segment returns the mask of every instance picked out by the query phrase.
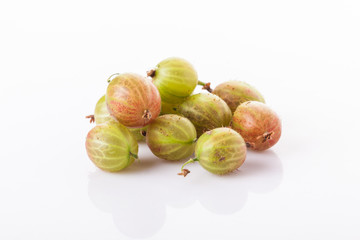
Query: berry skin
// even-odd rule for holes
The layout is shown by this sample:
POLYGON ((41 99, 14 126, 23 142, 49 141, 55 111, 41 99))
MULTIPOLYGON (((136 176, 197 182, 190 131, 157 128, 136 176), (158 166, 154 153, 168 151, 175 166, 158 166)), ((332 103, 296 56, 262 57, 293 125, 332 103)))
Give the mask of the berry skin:
POLYGON ((178 110, 180 103, 169 103, 162 101, 161 104, 161 111, 160 115, 171 114, 178 114, 178 110))
POLYGON ((157 68, 151 70, 147 73, 149 77, 152 77, 154 83, 158 89, 160 93, 162 101, 169 103, 179 103, 183 102, 185 98, 191 95, 198 83, 198 78, 197 73, 194 68, 189 62, 184 59, 180 58, 172 57, 173 58, 168 58, 160 62, 156 67, 157 68))
POLYGON ((95 107, 94 115, 94 119, 96 124, 101 124, 111 120, 116 120, 110 114, 107 108, 107 107, 105 99, 105 95, 103 95, 98 101, 95 107))
MULTIPOLYGON (((105 123, 109 121, 118 121, 113 117, 111 116, 107 108, 106 102, 105 99, 105 95, 103 95, 98 101, 95 108, 94 115, 90 115, 86 118, 91 118, 90 122, 94 122, 98 125, 99 124, 105 123)), ((140 128, 128 128, 137 141, 144 141, 146 132, 147 126, 140 128)))
POLYGON ((229 81, 220 84, 211 92, 224 100, 228 105, 233 113, 234 113, 237 107, 242 103, 248 101, 258 101, 264 103, 265 103, 265 101, 263 97, 260 93, 260 92, 250 85, 244 82, 238 81, 229 81))
POLYGON ((141 141, 145 141, 146 137, 146 133, 148 126, 146 126, 142 128, 128 128, 129 130, 136 140, 136 141, 140 142, 141 141))
POLYGON ((226 103, 219 97, 213 94, 207 93, 201 93, 190 96, 179 107, 178 112, 191 121, 194 125, 197 131, 197 135, 198 137, 205 132, 216 128, 229 126, 232 116, 231 110, 226 103))
POLYGON ((106 101, 107 107, 111 115, 122 124, 127 127, 133 127, 137 128, 146 126, 160 114, 161 102, 160 95, 155 85, 149 80, 139 75, 131 73, 125 73, 117 76, 109 83, 106 94, 106 101))
POLYGON ((203 168, 210 172, 215 174, 220 175, 226 174, 233 171, 237 169, 242 165, 245 160, 246 156, 246 145, 243 139, 240 134, 233 130, 229 128, 217 128, 203 134, 198 140, 196 144, 195 151, 195 158, 189 160, 182 166, 180 175, 186 175, 191 172, 183 167, 188 164, 193 162, 198 161, 203 168))
POLYGON ((196 130, 192 123, 187 118, 177 115, 171 114, 167 114, 159 117, 152 123, 148 127, 146 135, 146 142, 153 154, 160 158, 168 160, 179 160, 184 159, 190 157, 193 153, 195 148, 196 134, 196 130))
POLYGON ((242 135, 247 145, 250 149, 260 151, 265 150, 275 145, 278 141, 281 135, 281 123, 280 119, 276 113, 269 107, 263 103, 255 101, 250 101, 240 104, 234 113, 232 121, 232 128, 242 135))
POLYGON ((137 157, 138 151, 138 145, 135 139, 130 132, 126 127, 114 121, 110 121, 102 124, 97 125, 88 133, 85 144, 88 156, 95 165, 101 169, 106 171, 113 172, 119 171, 127 167, 132 164, 137 157))

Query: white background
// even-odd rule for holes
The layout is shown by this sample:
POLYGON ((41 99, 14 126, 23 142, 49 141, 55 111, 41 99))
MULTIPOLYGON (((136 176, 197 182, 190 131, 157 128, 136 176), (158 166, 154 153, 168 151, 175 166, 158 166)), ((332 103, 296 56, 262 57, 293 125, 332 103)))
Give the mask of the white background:
POLYGON ((360 66, 360 4, 358 0, 246 1, 1 1, 0 6, 0 199, 0 239, 208 239, 360 239, 360 219, 359 94, 360 66), (267 102, 282 118, 283 134, 278 144, 270 150, 260 153, 250 152, 243 166, 236 173, 220 177, 208 173, 197 164, 190 165, 191 174, 184 178, 176 175, 181 163, 173 163, 155 158, 143 143, 140 147, 140 160, 119 174, 105 173, 96 168, 87 157, 84 145, 87 132, 93 127, 84 116, 93 112, 96 101, 105 93, 107 77, 116 72, 134 72, 142 74, 162 60, 171 56, 183 57, 194 65, 202 82, 211 81, 213 87, 223 81, 234 79, 246 81, 262 92, 267 102))

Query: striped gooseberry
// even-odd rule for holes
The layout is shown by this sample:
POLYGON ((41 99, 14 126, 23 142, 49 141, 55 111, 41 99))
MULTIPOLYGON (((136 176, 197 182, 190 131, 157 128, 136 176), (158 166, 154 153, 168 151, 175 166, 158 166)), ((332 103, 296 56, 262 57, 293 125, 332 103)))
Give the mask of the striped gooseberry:
POLYGON ((159 115, 161 106, 161 100, 159 92, 154 84, 144 77, 137 74, 129 73, 124 73, 113 78, 108 85, 106 95, 106 101, 107 107, 111 115, 117 119, 122 124, 128 127, 143 127, 147 125, 159 115))
POLYGON ((147 72, 147 75, 152 78, 153 82, 159 90, 161 97, 162 101, 168 103, 181 103, 187 97, 191 95, 198 83, 198 78, 197 73, 193 66, 189 62, 184 59, 180 58, 172 57, 164 60, 157 64, 156 68, 153 69, 147 72))
POLYGON ((107 108, 106 102, 105 99, 105 95, 103 95, 98 101, 96 104, 94 112, 94 115, 90 115, 89 117, 93 116, 93 120, 92 118, 91 121, 95 121, 96 124, 101 124, 111 120, 116 120, 110 114, 107 108))
POLYGON ((196 129, 198 138, 202 133, 220 127, 225 127, 229 126, 232 116, 231 110, 225 102, 219 97, 213 94, 207 93, 201 93, 190 96, 179 106, 178 112, 182 115, 190 120, 194 125, 196 129))
POLYGON ((257 101, 265 103, 265 101, 263 97, 260 93, 260 92, 250 85, 244 82, 240 81, 228 81, 226 82, 219 84, 221 85, 216 86, 212 93, 218 96, 224 100, 228 105, 233 113, 234 113, 237 107, 238 106, 242 103, 248 101, 257 101))
MULTIPOLYGON (((105 95, 103 95, 98 101, 96 104, 95 108, 94 115, 90 115, 86 118, 90 118, 90 122, 94 122, 97 124, 101 124, 110 121, 118 121, 113 117, 111 116, 107 108, 106 102, 105 99, 105 95)), ((143 141, 145 140, 144 131, 146 132, 147 126, 139 128, 128 128, 137 141, 143 141)))
POLYGON ((229 128, 217 128, 212 130, 205 132, 197 141, 195 149, 195 157, 184 163, 179 174, 185 177, 190 171, 184 168, 187 164, 192 163, 198 161, 203 168, 210 172, 215 174, 222 175, 233 171, 237 169, 242 165, 245 160, 247 151, 245 142, 239 133, 229 128))
POLYGON ((119 171, 127 167, 132 164, 137 157, 138 151, 138 145, 135 139, 128 129, 124 126, 115 121, 109 121, 99 125, 97 125, 92 129, 91 129, 87 136, 85 144, 88 156, 95 165, 101 169, 106 171, 113 172, 119 171))
POLYGON ((179 160, 184 159, 189 157, 193 154, 195 146, 196 136, 196 130, 191 121, 184 117, 178 115, 172 114, 168 114, 160 116, 149 125, 146 134, 146 142, 153 154, 160 158, 168 160, 179 160))
POLYGON ((249 148, 257 151, 265 150, 271 147, 277 143, 281 135, 281 123, 280 119, 276 113, 269 107, 263 103, 255 101, 249 101, 239 105, 234 113, 232 121, 232 128, 241 134, 249 148))

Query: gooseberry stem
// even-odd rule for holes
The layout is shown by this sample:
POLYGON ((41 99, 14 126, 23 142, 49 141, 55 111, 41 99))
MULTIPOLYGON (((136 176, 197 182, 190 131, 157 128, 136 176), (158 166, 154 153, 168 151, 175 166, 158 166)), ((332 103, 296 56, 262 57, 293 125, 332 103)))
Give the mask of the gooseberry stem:
POLYGON ((199 161, 199 159, 197 158, 194 158, 190 159, 182 165, 181 170, 182 171, 185 166, 190 163, 194 163, 195 161, 199 161))
POLYGON ((111 82, 113 77, 121 74, 118 73, 115 73, 111 75, 107 80, 108 84, 109 83, 111 82))
POLYGON ((86 117, 86 118, 90 118, 90 123, 91 123, 95 122, 95 118, 94 115, 89 115, 87 116, 86 117))
POLYGON ((155 76, 156 68, 152 68, 154 69, 149 69, 151 70, 147 71, 147 76, 152 78, 153 77, 155 76))
POLYGON ((150 111, 147 109, 145 110, 144 111, 144 112, 142 116, 143 119, 147 120, 151 119, 152 115, 150 111))
POLYGON ((182 165, 181 170, 181 172, 177 174, 180 175, 184 175, 182 176, 187 177, 185 176, 191 172, 187 169, 184 169, 185 166, 190 163, 194 163, 195 161, 199 161, 199 159, 195 157, 195 158, 190 159, 182 165))
POLYGON ((206 83, 202 82, 203 81, 198 80, 198 85, 204 86, 206 83))
POLYGON ((210 82, 206 83, 202 82, 203 81, 198 81, 198 85, 204 86, 201 88, 204 89, 211 93, 213 90, 214 89, 211 89, 210 85, 211 83, 210 82))

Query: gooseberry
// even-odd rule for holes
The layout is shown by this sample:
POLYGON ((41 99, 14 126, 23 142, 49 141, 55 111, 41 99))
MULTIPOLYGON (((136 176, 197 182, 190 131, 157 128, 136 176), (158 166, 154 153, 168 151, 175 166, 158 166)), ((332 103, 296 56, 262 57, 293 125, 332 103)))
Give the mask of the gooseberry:
POLYGON ((262 95, 255 88, 248 84, 244 82, 240 81, 229 81, 220 84, 211 92, 224 100, 228 105, 233 113, 234 113, 237 107, 238 106, 242 103, 248 101, 257 101, 265 103, 265 101, 262 95))
MULTIPOLYGON (((95 122, 96 124, 100 124, 104 123, 108 121, 117 121, 116 119, 111 116, 107 108, 106 102, 105 99, 105 95, 103 95, 98 101, 95 107, 94 115, 90 115, 86 118, 90 118, 90 122, 95 122)), ((141 141, 145 140, 145 136, 144 130, 146 133, 147 126, 140 128, 128 128, 137 141, 141 141)))
POLYGON ((153 69, 147 72, 147 76, 152 77, 153 82, 159 90, 161 97, 162 101, 169 103, 179 103, 183 102, 185 98, 191 95, 198 83, 198 78, 197 73, 194 68, 189 62, 185 60, 180 58, 172 57, 173 58, 168 58, 162 61, 153 69))
POLYGON ((116 120, 110 114, 107 108, 107 107, 105 99, 105 95, 103 95, 98 101, 96 104, 94 114, 94 120, 96 124, 101 124, 106 122, 110 120, 116 120))
POLYGON ((195 157, 184 163, 179 174, 185 177, 190 171, 184 168, 187 164, 192 163, 198 161, 203 168, 212 173, 220 175, 228 173, 233 171, 237 169, 242 165, 245 160, 247 151, 245 142, 239 133, 229 128, 222 128, 218 128, 205 132, 197 141, 195 149, 195 157))
POLYGON ((277 114, 269 107, 263 103, 255 101, 248 101, 238 106, 234 114, 232 121, 232 128, 241 134, 249 148, 255 150, 265 150, 271 147, 277 143, 281 135, 281 122, 277 114))
POLYGON ((160 116, 149 125, 146 134, 146 142, 153 154, 160 158, 168 160, 179 160, 187 158, 193 154, 195 146, 196 136, 196 130, 191 121, 184 117, 177 115, 171 114, 168 114, 160 116))
POLYGON ((138 151, 138 145, 135 139, 127 128, 115 121, 108 121, 108 122, 95 126, 88 134, 86 140, 86 147, 87 153, 92 162, 98 167, 103 170, 113 172, 119 171, 127 167, 132 164, 137 157, 138 151))
POLYGON ((224 127, 229 126, 232 116, 231 110, 225 102, 219 97, 213 94, 207 93, 200 93, 191 96, 186 99, 179 107, 178 112, 191 121, 194 125, 196 129, 198 137, 203 133, 212 129, 220 127, 224 127))
POLYGON ((131 73, 125 73, 119 75, 112 79, 107 88, 106 99, 107 107, 111 115, 117 119, 122 124, 128 127, 143 127, 147 125, 159 115, 161 106, 161 100, 160 95, 155 85, 147 79, 139 75, 131 73))

